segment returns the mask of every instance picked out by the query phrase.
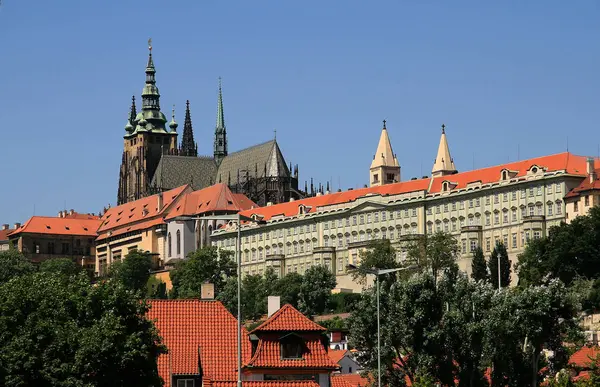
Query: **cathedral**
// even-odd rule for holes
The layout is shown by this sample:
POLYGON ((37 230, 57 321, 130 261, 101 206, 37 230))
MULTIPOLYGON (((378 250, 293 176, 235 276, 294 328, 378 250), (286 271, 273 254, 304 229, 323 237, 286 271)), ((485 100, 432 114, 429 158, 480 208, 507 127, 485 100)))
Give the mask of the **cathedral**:
POLYGON ((152 194, 188 184, 195 190, 201 189, 216 183, 226 183, 234 193, 242 193, 262 207, 270 203, 279 203, 302 198, 308 194, 298 189, 298 166, 288 166, 276 140, 272 140, 234 152, 229 154, 227 132, 224 116, 222 89, 219 81, 216 124, 214 134, 213 155, 198 156, 198 147, 194 139, 189 100, 187 103, 181 144, 178 144, 178 134, 174 111, 171 120, 167 125, 167 119, 160 109, 160 95, 156 82, 156 71, 152 55, 152 47, 149 43, 149 55, 145 72, 146 78, 143 90, 141 110, 138 114, 134 96, 125 129, 123 153, 119 176, 118 204, 129 202, 152 194))

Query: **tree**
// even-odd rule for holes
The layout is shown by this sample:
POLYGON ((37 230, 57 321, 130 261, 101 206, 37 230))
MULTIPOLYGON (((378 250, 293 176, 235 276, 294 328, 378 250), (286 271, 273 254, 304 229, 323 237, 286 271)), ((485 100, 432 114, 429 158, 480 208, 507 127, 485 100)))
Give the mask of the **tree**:
POLYGON ((267 303, 264 288, 265 284, 262 276, 258 275, 246 275, 242 280, 242 291, 243 289, 241 304, 242 302, 242 311, 243 318, 247 320, 257 320, 267 313, 267 303))
POLYGON ((306 315, 310 317, 317 314, 325 312, 327 310, 331 294, 337 283, 335 275, 326 267, 321 265, 314 265, 305 271, 300 291, 299 304, 300 310, 306 315))
POLYGON ((220 292, 216 296, 217 300, 221 301, 226 308, 235 316, 237 316, 238 307, 237 302, 237 277, 228 277, 225 284, 220 292))
POLYGON ((357 270, 352 271, 353 280, 362 284, 366 284, 366 274, 365 269, 387 269, 400 267, 400 264, 397 260, 396 255, 396 251, 393 247, 388 239, 375 239, 370 241, 366 249, 360 252, 360 263, 357 270))
POLYGON ((450 234, 442 232, 437 232, 431 235, 426 235, 418 238, 408 246, 407 256, 422 270, 431 274, 435 285, 440 274, 447 269, 456 270, 457 266, 456 262, 459 252, 459 248, 456 239, 450 234))
POLYGON ((7 251, 0 251, 0 284, 8 281, 12 278, 31 273, 35 271, 35 267, 19 252, 16 249, 12 248, 7 251))
POLYGON ((263 280, 264 286, 263 293, 265 298, 269 296, 278 296, 276 295, 282 296, 279 293, 280 289, 278 285, 279 278, 272 267, 267 267, 263 275, 263 280))
POLYGON ((67 276, 73 276, 79 274, 82 270, 82 266, 78 265, 70 258, 55 258, 46 260, 41 263, 39 268, 40 272, 49 273, 56 273, 61 274, 67 276))
POLYGON ((299 299, 302 287, 303 280, 303 276, 296 272, 290 272, 282 278, 277 281, 276 292, 277 295, 281 296, 281 304, 289 304, 295 307, 295 308, 299 308, 299 299))
POLYGON ((166 284, 160 279, 155 276, 150 276, 147 282, 146 287, 146 291, 145 293, 147 298, 152 299, 167 299, 167 293, 166 284))
POLYGON ((209 246, 197 250, 189 254, 187 258, 177 263, 175 268, 170 274, 173 286, 172 296, 175 298, 190 298, 199 297, 201 293, 201 284, 208 282, 213 283, 215 287, 215 293, 218 294, 223 290, 228 277, 236 276, 237 267, 232 258, 234 252, 227 250, 219 250, 215 247, 209 246))
POLYGON ((109 277, 122 283, 126 288, 137 292, 141 292, 145 293, 146 285, 150 277, 150 272, 152 268, 152 258, 150 252, 143 252, 136 250, 131 250, 121 262, 116 262, 111 265, 109 271, 109 277))
POLYGON ((478 246, 473 252, 472 265, 471 263, 472 269, 471 277, 476 281, 488 281, 488 276, 487 267, 484 255, 482 248, 478 246))
POLYGON ((130 385, 161 386, 162 382, 157 370, 157 357, 166 351, 152 322, 145 317, 149 306, 117 281, 107 281, 92 285, 84 274, 68 278, 61 274, 49 272, 25 275, 0 285, 0 385, 23 386, 123 386, 130 385))
POLYGON ((492 285, 498 288, 498 262, 500 262, 500 283, 501 287, 507 287, 510 285, 511 271, 511 262, 508 257, 508 254, 506 248, 502 242, 498 242, 494 248, 488 262, 489 274, 489 280, 492 285))

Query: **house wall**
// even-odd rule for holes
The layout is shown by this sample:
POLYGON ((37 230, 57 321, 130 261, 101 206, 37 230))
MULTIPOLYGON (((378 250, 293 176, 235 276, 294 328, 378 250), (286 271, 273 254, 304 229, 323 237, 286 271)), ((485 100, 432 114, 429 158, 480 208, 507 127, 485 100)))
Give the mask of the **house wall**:
POLYGON ((13 238, 13 243, 17 240, 15 244, 20 252, 27 258, 34 262, 40 262, 47 259, 58 258, 71 258, 77 261, 78 264, 85 264, 94 259, 95 254, 94 237, 86 236, 74 236, 43 234, 20 233, 17 238, 13 238))
POLYGON ((348 356, 344 356, 338 363, 340 366, 340 373, 345 374, 357 373, 360 369, 360 367, 357 362, 348 356))
MULTIPOLYGON (((549 228, 565 220, 564 195, 581 182, 581 177, 551 173, 546 175, 540 167, 536 172, 530 171, 524 180, 500 180, 493 184, 480 185, 474 184, 463 190, 429 194, 423 191, 386 196, 369 196, 360 198, 353 202, 321 207, 316 212, 272 219, 267 225, 259 226, 253 225, 242 228, 242 271, 243 275, 263 273, 267 266, 277 266, 282 275, 293 271, 303 273, 312 265, 325 264, 338 276, 338 287, 360 291, 362 287, 350 279, 346 267, 348 263, 358 264, 360 260, 360 251, 365 248, 369 240, 385 238, 390 240, 397 251, 399 261, 406 259, 406 244, 416 235, 430 234, 436 231, 444 231, 453 235, 459 244, 460 252, 458 264, 462 271, 469 273, 471 269, 472 250, 478 246, 482 247, 487 259, 497 241, 505 243, 511 260, 514 264, 529 240, 547 235, 549 228)), ((220 247, 235 250, 235 229, 215 231, 212 236, 213 244, 220 247)), ((517 275, 513 273, 512 284, 518 281, 517 275)))

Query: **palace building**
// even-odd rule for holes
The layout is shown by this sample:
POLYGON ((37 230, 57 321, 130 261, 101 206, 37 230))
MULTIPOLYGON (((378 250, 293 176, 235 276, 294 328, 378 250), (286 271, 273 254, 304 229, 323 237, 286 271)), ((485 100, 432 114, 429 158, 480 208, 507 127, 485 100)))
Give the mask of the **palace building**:
POLYGON ((178 145, 178 125, 175 119, 174 108, 171 121, 167 124, 167 119, 160 109, 160 94, 156 82, 156 70, 152 54, 152 46, 149 45, 149 55, 146 70, 146 79, 142 94, 142 111, 137 112, 134 96, 125 128, 124 147, 119 175, 118 204, 122 204, 188 184, 195 190, 201 189, 217 183, 226 183, 233 192, 244 194, 257 204, 278 203, 305 197, 306 193, 298 189, 298 166, 287 165, 276 139, 230 153, 228 147, 228 139, 224 116, 222 89, 219 81, 216 124, 213 142, 213 154, 209 156, 198 156, 198 146, 194 139, 189 100, 186 104, 185 120, 181 144, 178 145))
MULTIPOLYGON (((480 245, 488 257, 497 242, 503 242, 514 264, 529 240, 546 235, 549 228, 573 216, 586 213, 586 207, 598 202, 596 178, 600 160, 571 154, 567 152, 464 172, 458 172, 450 152, 444 125, 431 177, 400 181, 400 166, 393 152, 385 121, 380 140, 370 168, 370 187, 323 195, 242 211, 243 215, 267 221, 265 225, 242 224, 242 264, 244 274, 261 274, 268 267, 273 267, 280 276, 293 271, 302 273, 313 264, 324 264, 338 275, 338 291, 360 291, 360 286, 352 281, 346 270, 347 264, 357 264, 360 253, 372 239, 388 238, 397 249, 400 261, 406 257, 405 244, 417 235, 425 235, 440 231, 451 233, 458 241, 460 249, 459 267, 470 274, 472 251, 480 245)), ((222 248, 235 249, 236 225, 231 224, 213 233, 211 242, 222 248)))

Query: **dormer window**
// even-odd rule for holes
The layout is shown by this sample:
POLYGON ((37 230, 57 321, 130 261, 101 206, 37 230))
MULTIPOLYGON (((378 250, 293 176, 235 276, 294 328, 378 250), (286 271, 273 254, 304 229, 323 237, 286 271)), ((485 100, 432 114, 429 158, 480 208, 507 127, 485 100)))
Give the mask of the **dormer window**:
POLYGON ((301 359, 303 354, 304 346, 303 340, 299 337, 293 334, 281 338, 280 342, 281 352, 281 359, 301 359))
POLYGON ((298 208, 298 214, 301 215, 306 213, 306 209, 304 205, 299 205, 298 208))
POLYGON ((447 181, 443 181, 442 184, 442 192, 448 192, 455 188, 457 185, 457 183, 455 182, 447 181))
POLYGON ((502 170, 502 180, 508 180, 508 173, 505 169, 503 172, 502 170))

